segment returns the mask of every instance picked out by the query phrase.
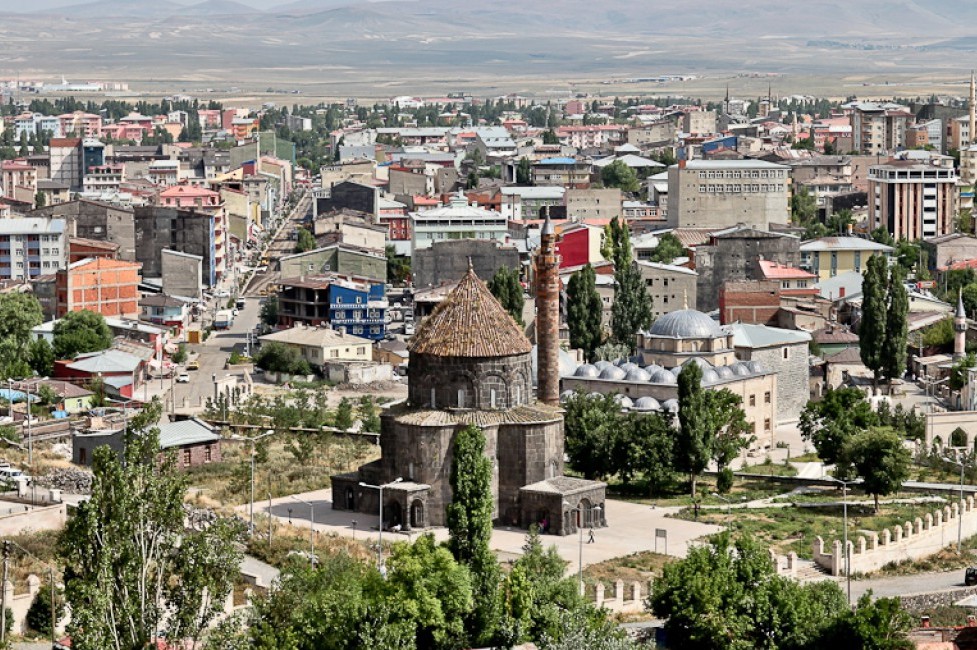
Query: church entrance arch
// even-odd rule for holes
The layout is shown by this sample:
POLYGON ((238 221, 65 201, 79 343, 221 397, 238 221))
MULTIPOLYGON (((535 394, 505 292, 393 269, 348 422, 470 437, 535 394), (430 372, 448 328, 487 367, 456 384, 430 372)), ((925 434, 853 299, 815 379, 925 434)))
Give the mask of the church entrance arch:
POLYGON ((346 509, 351 511, 355 509, 355 500, 353 488, 349 487, 345 490, 346 509))
POLYGON ((403 515, 400 503, 393 501, 384 504, 384 513, 386 528, 392 528, 398 526, 403 526, 403 515))

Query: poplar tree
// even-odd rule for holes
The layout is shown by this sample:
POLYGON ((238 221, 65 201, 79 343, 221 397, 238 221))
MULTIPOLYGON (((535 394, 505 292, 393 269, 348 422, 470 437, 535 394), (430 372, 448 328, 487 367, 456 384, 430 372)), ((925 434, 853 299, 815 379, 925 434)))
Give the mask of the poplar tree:
POLYGON ((495 273, 487 284, 490 291, 493 295, 519 325, 523 325, 524 294, 517 270, 502 266, 495 273))
POLYGON ((887 306, 887 259, 881 255, 873 255, 869 259, 864 276, 862 290, 862 314, 859 326, 859 335, 860 357, 865 366, 873 372, 873 388, 877 389, 884 363, 883 349, 886 338, 887 306))
POLYGON ((626 224, 616 218, 608 225, 603 253, 613 261, 615 266, 615 295, 612 307, 611 328, 613 340, 633 351, 636 345, 635 335, 641 330, 648 327, 652 321, 650 297, 645 289, 643 280, 633 261, 629 230, 626 224))
POLYGON ((905 270, 900 266, 895 266, 892 270, 888 290, 888 309, 886 319, 885 338, 882 352, 884 376, 891 385, 892 380, 900 377, 905 373, 906 367, 908 327, 908 296, 905 286, 905 270))
POLYGON ((698 475, 705 470, 713 456, 714 438, 710 426, 705 395, 701 385, 702 371, 696 363, 687 363, 678 377, 678 392, 679 410, 678 414, 680 427, 676 434, 674 442, 675 464, 677 469, 689 474, 691 488, 691 496, 695 499, 698 475))
POLYGON ((596 348, 601 344, 603 336, 602 329, 602 302, 596 288, 596 275, 591 265, 587 264, 584 268, 572 275, 567 286, 567 322, 569 329, 571 347, 583 350, 588 361, 593 361, 596 348))
POLYGON ((465 625, 475 646, 490 643, 498 620, 499 601, 498 596, 501 574, 498 562, 490 548, 493 514, 493 501, 491 489, 492 463, 485 455, 485 438, 481 429, 473 424, 457 432, 454 440, 450 484, 452 491, 452 500, 446 511, 449 534, 448 546, 456 560, 469 568, 472 576, 472 590, 475 606, 465 625))

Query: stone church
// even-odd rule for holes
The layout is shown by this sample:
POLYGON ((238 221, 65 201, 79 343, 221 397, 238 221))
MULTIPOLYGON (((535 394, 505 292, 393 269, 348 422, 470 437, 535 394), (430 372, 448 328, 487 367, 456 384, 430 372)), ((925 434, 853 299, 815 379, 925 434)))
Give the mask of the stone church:
POLYGON ((454 436, 461 429, 473 423, 483 430, 486 440, 485 452, 493 464, 492 490, 497 524, 527 528, 535 522, 544 533, 575 534, 579 522, 585 527, 605 526, 605 483, 563 476, 564 452, 563 414, 559 406, 559 283, 555 233, 549 221, 544 225, 541 247, 535 259, 538 363, 538 396, 533 393, 532 346, 526 336, 471 268, 457 286, 422 324, 408 345, 410 353, 407 401, 386 410, 381 417, 381 458, 350 473, 332 477, 333 509, 373 514, 379 511, 380 491, 371 486, 383 486, 383 527, 421 528, 446 525, 446 507, 451 501, 450 477, 454 436))

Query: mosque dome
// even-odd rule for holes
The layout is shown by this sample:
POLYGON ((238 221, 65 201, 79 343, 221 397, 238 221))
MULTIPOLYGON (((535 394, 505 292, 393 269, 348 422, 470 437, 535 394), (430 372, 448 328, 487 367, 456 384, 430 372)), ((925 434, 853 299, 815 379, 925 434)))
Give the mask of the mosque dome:
POLYGON ((654 322, 647 333, 652 336, 675 338, 716 338, 724 335, 723 330, 714 320, 705 314, 696 310, 684 309, 671 312, 660 317, 654 322))

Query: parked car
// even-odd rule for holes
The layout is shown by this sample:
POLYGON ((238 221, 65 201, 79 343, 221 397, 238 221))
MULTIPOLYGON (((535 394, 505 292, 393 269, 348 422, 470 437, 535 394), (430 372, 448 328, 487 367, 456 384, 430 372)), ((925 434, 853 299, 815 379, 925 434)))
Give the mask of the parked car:
POLYGON ((199 361, 197 360, 190 360, 186 365, 186 369, 189 370, 199 370, 200 366, 199 361))
POLYGON ((977 567, 967 567, 965 573, 965 585, 970 586, 977 585, 977 567))
POLYGON ((220 298, 229 298, 231 294, 230 293, 227 289, 222 289, 216 292, 216 296, 220 298))
POLYGON ((185 372, 179 374, 176 378, 176 383, 190 383, 190 375, 185 372))
POLYGON ((415 331, 415 327, 413 323, 407 323, 404 328, 404 333, 406 336, 410 336, 414 335, 415 331))
POLYGON ((18 483, 30 483, 31 477, 19 469, 8 465, 0 466, 0 485, 7 489, 13 489, 18 483))

